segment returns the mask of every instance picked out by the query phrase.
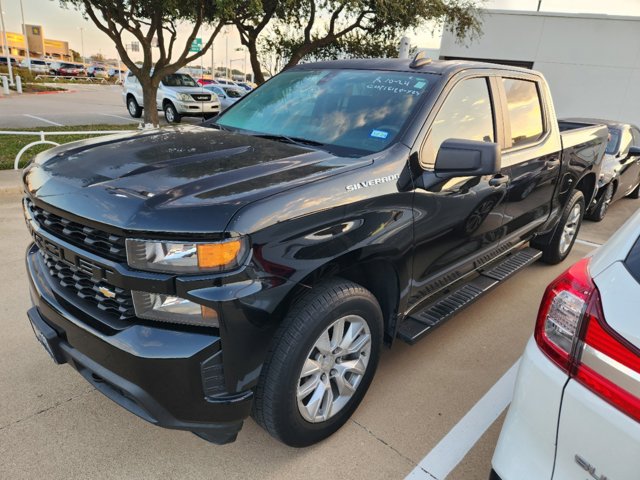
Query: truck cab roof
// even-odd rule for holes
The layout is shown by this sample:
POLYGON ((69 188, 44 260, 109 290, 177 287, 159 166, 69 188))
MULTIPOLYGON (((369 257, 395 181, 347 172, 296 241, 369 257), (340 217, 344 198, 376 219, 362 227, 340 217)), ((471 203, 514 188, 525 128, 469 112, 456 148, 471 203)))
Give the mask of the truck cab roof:
POLYGON ((300 64, 291 69, 299 70, 344 69, 381 70, 403 72, 410 72, 436 74, 450 76, 462 71, 476 69, 517 72, 524 73, 537 73, 534 71, 519 67, 481 62, 454 60, 433 60, 421 66, 412 66, 413 59, 383 58, 376 59, 358 59, 338 60, 300 64))

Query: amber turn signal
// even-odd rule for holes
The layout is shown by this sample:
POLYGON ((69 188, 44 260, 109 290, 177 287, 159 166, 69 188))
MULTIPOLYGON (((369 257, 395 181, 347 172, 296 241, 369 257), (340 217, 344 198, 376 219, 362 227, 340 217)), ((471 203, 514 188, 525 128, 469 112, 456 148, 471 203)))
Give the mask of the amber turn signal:
POLYGON ((226 242, 206 244, 197 244, 197 250, 198 266, 201 268, 211 268, 222 267, 236 260, 242 246, 242 242, 239 240, 231 240, 226 242))

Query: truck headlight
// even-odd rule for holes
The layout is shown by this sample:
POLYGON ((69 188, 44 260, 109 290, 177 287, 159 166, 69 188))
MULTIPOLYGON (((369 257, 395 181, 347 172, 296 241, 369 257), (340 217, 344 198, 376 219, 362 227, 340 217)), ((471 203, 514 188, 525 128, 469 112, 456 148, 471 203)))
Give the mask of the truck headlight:
POLYGON ((182 101, 185 102, 187 102, 194 101, 192 97, 188 94, 181 93, 177 93, 177 98, 182 101))
POLYGON ((136 317, 172 323, 176 323, 201 326, 219 327, 219 318, 216 310, 190 301, 180 297, 170 295, 136 291, 132 291, 132 296, 136 317))
POLYGON ((152 241, 133 239, 126 239, 126 246, 128 265, 136 269, 169 273, 196 273, 219 272, 232 270, 240 266, 249 252, 248 241, 246 237, 238 237, 218 242, 204 243, 191 243, 152 241))

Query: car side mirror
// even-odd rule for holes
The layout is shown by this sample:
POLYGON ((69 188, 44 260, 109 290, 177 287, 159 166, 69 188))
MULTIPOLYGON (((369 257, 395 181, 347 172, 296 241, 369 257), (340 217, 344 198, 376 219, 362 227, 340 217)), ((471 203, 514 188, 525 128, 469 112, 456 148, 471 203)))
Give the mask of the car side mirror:
POLYGON ((448 139, 442 143, 437 153, 434 171, 437 177, 442 178, 452 178, 456 177, 490 175, 499 173, 501 169, 501 152, 497 143, 459 139, 448 139))
POLYGON ((640 147, 636 146, 632 146, 629 148, 628 155, 630 157, 640 157, 640 147))

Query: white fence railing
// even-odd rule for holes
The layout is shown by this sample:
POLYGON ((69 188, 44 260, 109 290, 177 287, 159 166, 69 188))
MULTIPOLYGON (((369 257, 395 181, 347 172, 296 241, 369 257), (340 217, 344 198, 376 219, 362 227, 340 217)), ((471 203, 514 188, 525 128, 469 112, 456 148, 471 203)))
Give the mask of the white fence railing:
POLYGON ((54 131, 50 132, 44 131, 35 132, 17 131, 0 131, 0 135, 37 136, 41 138, 24 146, 17 154, 14 161, 14 170, 19 170, 19 165, 22 155, 30 148, 36 145, 47 144, 55 146, 59 146, 60 144, 46 139, 47 136, 89 135, 105 135, 117 133, 133 133, 137 130, 98 130, 94 131, 54 131))
MULTIPOLYGON (((35 80, 46 80, 48 79, 56 83, 59 80, 67 80, 73 82, 98 83, 104 84, 109 83, 109 79, 101 77, 77 76, 54 75, 44 74, 39 74, 34 77, 35 80)), ((119 83, 119 80, 116 80, 116 83, 119 83)))

